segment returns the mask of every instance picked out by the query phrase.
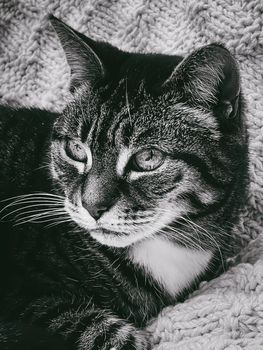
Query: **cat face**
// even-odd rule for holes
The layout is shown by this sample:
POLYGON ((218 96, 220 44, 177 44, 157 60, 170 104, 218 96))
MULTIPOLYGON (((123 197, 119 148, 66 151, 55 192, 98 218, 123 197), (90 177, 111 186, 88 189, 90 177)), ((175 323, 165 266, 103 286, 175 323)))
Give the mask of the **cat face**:
POLYGON ((173 225, 188 217, 204 217, 208 220, 213 220, 208 211, 214 208, 216 213, 223 207, 233 176, 234 167, 227 143, 223 145, 226 128, 230 140, 239 140, 237 124, 240 124, 238 101, 239 91, 238 74, 234 61, 226 49, 215 45, 211 45, 194 53, 184 60, 171 56, 129 54, 107 45, 95 42, 74 31, 58 20, 53 19, 53 24, 62 42, 71 70, 71 82, 72 100, 54 126, 51 148, 51 171, 54 179, 66 197, 65 207, 73 220, 99 242, 110 246, 125 247, 152 235, 173 233, 173 225), (229 74, 229 65, 233 66, 229 74))

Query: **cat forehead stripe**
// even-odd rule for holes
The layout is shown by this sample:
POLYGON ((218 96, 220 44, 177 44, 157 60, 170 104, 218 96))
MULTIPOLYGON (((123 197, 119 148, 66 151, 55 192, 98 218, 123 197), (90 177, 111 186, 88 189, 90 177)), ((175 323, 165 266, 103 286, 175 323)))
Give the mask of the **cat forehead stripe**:
POLYGON ((213 134, 215 138, 219 137, 218 123, 217 122, 215 118, 210 113, 203 110, 199 108, 195 108, 188 106, 184 103, 177 103, 176 105, 172 106, 171 107, 171 111, 181 113, 183 112, 185 116, 186 115, 190 114, 192 118, 193 115, 193 122, 197 122, 200 126, 203 126, 209 129, 213 134))
POLYGON ((117 161, 116 170, 118 176, 122 176, 124 172, 124 170, 130 158, 132 153, 130 149, 125 147, 120 151, 119 156, 117 161))
POLYGON ((87 163, 86 168, 88 172, 92 167, 93 161, 93 160, 91 151, 89 147, 86 147, 87 159, 87 163))

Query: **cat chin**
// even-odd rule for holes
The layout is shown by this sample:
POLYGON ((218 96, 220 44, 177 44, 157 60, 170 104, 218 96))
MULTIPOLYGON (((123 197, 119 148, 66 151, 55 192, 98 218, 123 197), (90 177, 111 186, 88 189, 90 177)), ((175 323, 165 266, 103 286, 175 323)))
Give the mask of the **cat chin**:
POLYGON ((122 248, 127 247, 145 238, 146 237, 133 237, 130 235, 117 233, 102 229, 95 229, 97 230, 93 230, 89 231, 90 234, 92 238, 93 238, 100 243, 100 244, 105 245, 112 247, 122 248))

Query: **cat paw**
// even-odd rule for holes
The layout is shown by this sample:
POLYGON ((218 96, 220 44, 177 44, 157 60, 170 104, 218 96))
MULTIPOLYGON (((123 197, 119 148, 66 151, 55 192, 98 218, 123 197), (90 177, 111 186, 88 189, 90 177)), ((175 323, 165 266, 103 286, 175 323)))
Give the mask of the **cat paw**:
POLYGON ((147 333, 143 331, 135 329, 133 329, 133 330, 126 334, 121 335, 117 337, 115 346, 110 350, 117 350, 150 350, 150 344, 148 340, 147 339, 147 333))
POLYGON ((150 350, 150 344, 147 338, 148 338, 147 333, 141 330, 137 329, 133 326, 129 324, 123 322, 122 324, 118 323, 117 327, 108 329, 108 330, 95 335, 93 331, 92 337, 90 330, 83 333, 80 341, 78 349, 81 350, 139 350, 150 350))

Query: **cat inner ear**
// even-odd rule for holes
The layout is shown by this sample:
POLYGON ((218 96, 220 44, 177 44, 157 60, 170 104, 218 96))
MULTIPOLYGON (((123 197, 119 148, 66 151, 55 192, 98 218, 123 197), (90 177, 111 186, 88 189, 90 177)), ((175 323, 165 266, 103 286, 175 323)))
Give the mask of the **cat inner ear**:
POLYGON ((209 109, 214 108, 220 111, 224 119, 234 119, 238 110, 240 91, 240 86, 239 71, 235 60, 228 50, 221 45, 217 44, 211 44, 196 51, 184 59, 176 68, 172 74, 163 85, 176 90, 183 101, 193 105, 200 105, 209 109))
POLYGON ((86 82, 92 86, 98 81, 103 78, 105 74, 105 70, 102 62, 94 50, 81 38, 81 34, 76 31, 72 28, 64 23, 60 20, 52 15, 50 15, 49 18, 53 27, 55 31, 58 36, 65 53, 68 64, 70 68, 71 73, 70 90, 72 92, 81 85, 86 82))

